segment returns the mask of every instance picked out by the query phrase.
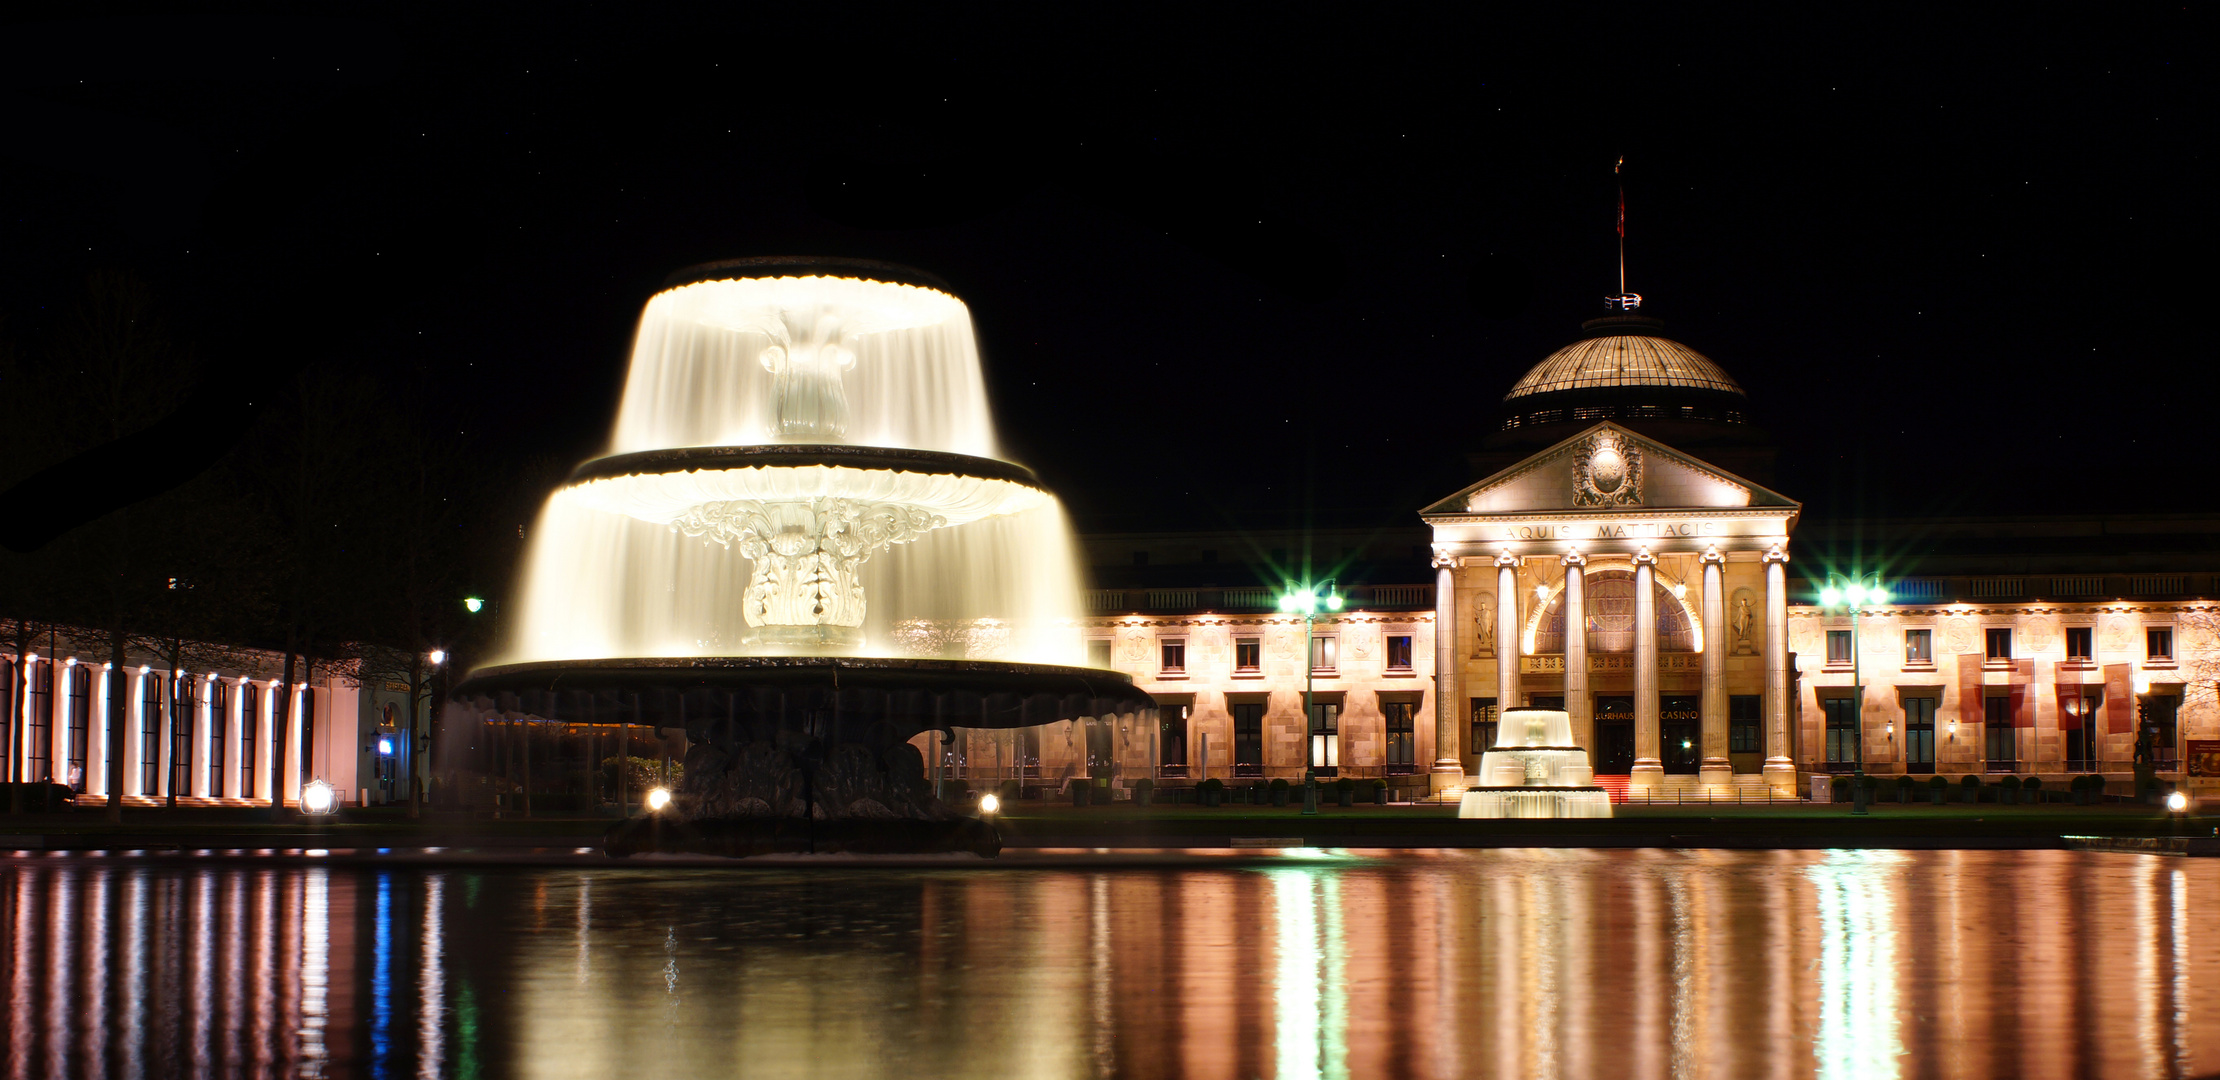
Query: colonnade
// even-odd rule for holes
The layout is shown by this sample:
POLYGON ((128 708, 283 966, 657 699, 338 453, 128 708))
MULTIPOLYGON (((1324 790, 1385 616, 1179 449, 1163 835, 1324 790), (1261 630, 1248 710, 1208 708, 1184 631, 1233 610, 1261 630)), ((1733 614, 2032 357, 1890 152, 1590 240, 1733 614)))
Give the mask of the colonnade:
MULTIPOLYGON (((177 704, 191 708, 181 763, 174 726, 148 714, 150 696, 169 708, 169 695, 162 681, 173 676, 146 665, 124 670, 126 736, 121 747, 123 797, 166 798, 175 786, 178 797, 268 802, 271 790, 270 749, 280 680, 206 674, 175 673, 192 687, 189 699, 181 693, 177 704)), ((8 694, 21 693, 15 707, 14 767, 6 778, 64 784, 104 801, 109 795, 111 665, 80 662, 75 657, 43 658, 32 652, 19 665, 29 676, 10 670, 8 694), (85 680, 82 695, 74 683, 85 680)), ((313 687, 296 684, 279 775, 285 799, 296 801, 301 787, 298 724, 311 708, 321 718, 313 687)))
MULTIPOLYGON (((1731 784, 1726 664, 1725 555, 1714 545, 1702 551, 1700 741, 1699 783, 1709 786, 1731 784)), ((1795 766, 1791 757, 1786 562, 1785 544, 1773 543, 1760 555, 1764 568, 1763 683, 1764 782, 1785 791, 1795 787, 1795 766)), ((1633 683, 1635 752, 1630 784, 1635 787, 1660 787, 1664 775, 1659 712, 1659 635, 1655 596, 1657 555, 1640 546, 1629 554, 1634 567, 1633 683)), ((1464 624, 1455 611, 1454 556, 1437 552, 1437 691, 1437 759, 1433 769, 1436 789, 1461 781, 1462 761, 1456 750, 1464 742, 1454 634, 1447 629, 1464 624)), ((1576 742, 1592 750, 1596 748, 1586 635, 1574 629, 1587 627, 1585 572, 1591 555, 1573 550, 1557 557, 1564 572, 1564 695, 1576 742)), ((1505 707, 1521 703, 1521 646, 1518 573, 1525 557, 1506 549, 1495 556, 1495 659, 1497 699, 1505 707)))

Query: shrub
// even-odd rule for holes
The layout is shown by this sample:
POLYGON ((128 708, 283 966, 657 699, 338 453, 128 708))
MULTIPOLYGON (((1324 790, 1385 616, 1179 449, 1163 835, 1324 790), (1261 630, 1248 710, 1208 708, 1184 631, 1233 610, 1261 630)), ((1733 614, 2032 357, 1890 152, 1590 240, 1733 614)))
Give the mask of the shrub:
POLYGON ((1276 778, 1271 780, 1269 786, 1270 790, 1276 793, 1287 791, 1290 787, 1290 782, 1284 778, 1276 778))
POLYGON ((1336 792, 1352 792, 1358 787, 1355 779, 1343 777, 1336 780, 1333 785, 1336 792))
POLYGON ((1914 801, 1917 782, 1908 774, 1897 779, 1897 797, 1899 802, 1908 804, 1914 801))
POLYGON ((1153 803, 1155 785, 1152 778, 1144 777, 1137 780, 1133 786, 1133 795, 1135 803, 1145 806, 1153 803))
POLYGON ((1940 775, 1936 775, 1929 778, 1927 785, 1932 791, 1941 791, 1946 790, 1948 786, 1948 782, 1946 778, 1940 775))
POLYGON ((1283 778, 1276 778, 1271 781, 1269 788, 1271 804, 1277 807, 1288 806, 1290 787, 1289 782, 1283 778))
POLYGON ((1223 780, 1216 778, 1207 778, 1196 785, 1197 791, 1221 792, 1225 790, 1225 785, 1223 780))
POLYGON ((1847 776, 1835 776, 1830 783, 1830 797, 1832 802, 1843 803, 1852 801, 1852 778, 1847 776))
POLYGON ((2019 777, 2011 775, 2006 775, 2000 779, 1997 785, 2000 799, 2008 801, 2015 799, 2022 783, 2019 777))
POLYGON ((2030 777, 2023 779, 2022 788, 2025 795, 2025 800, 2032 803, 2039 803, 2043 801, 2043 781, 2038 777, 2030 777))
POLYGON ((1969 804, 1978 803, 1983 785, 1981 778, 1977 775, 1969 774, 1964 776, 1960 783, 1963 802, 1969 804))
POLYGON ((942 781, 944 794, 944 798, 949 801, 960 801, 968 797, 971 791, 970 781, 960 778, 949 778, 942 781))

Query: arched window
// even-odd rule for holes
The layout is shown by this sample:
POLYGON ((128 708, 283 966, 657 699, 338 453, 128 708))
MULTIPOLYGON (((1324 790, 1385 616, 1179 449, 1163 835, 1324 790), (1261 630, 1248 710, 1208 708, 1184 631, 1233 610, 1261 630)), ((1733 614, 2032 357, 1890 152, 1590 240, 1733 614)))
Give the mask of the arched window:
MULTIPOLYGON (((1632 653, 1634 646, 1635 584, 1633 571, 1610 569, 1586 574, 1584 604, 1588 633, 1588 648, 1591 653, 1632 653)), ((1653 583, 1659 651, 1664 652, 1694 652, 1693 632, 1685 609, 1662 584, 1653 583)), ((1553 598, 1537 630, 1534 651, 1537 655, 1563 654, 1565 638, 1564 593, 1561 589, 1553 598)))

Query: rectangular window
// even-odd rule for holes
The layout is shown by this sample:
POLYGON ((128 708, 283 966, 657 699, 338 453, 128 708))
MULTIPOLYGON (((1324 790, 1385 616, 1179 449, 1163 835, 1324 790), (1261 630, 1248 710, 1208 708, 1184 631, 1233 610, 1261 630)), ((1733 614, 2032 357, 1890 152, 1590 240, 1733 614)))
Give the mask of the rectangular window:
POLYGON ((1160 711, 1159 764, 1165 775, 1184 776, 1188 767, 1187 748, 1190 708, 1186 705, 1163 706, 1160 711))
POLYGON ((1312 639, 1311 657, 1312 671, 1329 672, 1337 669, 1338 650, 1336 637, 1332 635, 1314 635, 1312 639))
POLYGON ((250 799, 256 796, 257 740, 260 717, 261 688, 250 682, 241 686, 240 701, 241 714, 240 761, 240 795, 250 799))
POLYGON ((1415 772, 1415 702, 1384 702, 1382 706, 1385 730, 1385 764, 1387 773, 1394 775, 1407 775, 1415 772))
POLYGON ((1856 762, 1859 750, 1856 700, 1849 696, 1823 699, 1825 714, 1826 760, 1829 765, 1851 766, 1856 762))
POLYGON ((1235 647, 1235 672, 1240 673, 1255 673, 1261 670, 1261 639, 1253 637, 1236 638, 1235 647))
POLYGON ((2142 699, 2139 706, 2142 739, 2148 744, 2151 763, 2159 769, 2171 769, 2177 766, 2177 717, 2180 698, 2168 695, 2151 695, 2142 699))
POLYGON ((1109 669, 1113 667, 1112 656, 1112 642, 1108 639, 1097 639, 1087 640, 1087 666, 1099 669, 1109 669))
POLYGON ((1935 716, 1939 700, 1931 695, 1904 698, 1905 720, 1905 761, 1909 772, 1932 773, 1935 760, 1935 716))
POLYGON ((1828 630, 1827 635, 1827 663, 1831 665, 1847 665, 1853 662, 1853 653, 1852 632, 1848 630, 1828 630))
POLYGON ((1763 753, 1760 695, 1730 695, 1729 700, 1729 750, 1733 753, 1763 753))
POLYGON ((226 796, 224 763, 227 721, 228 687, 220 680, 210 680, 208 694, 209 749, 207 795, 218 798, 226 796))
POLYGON ((1905 664, 1917 664, 1924 665, 1933 663, 1932 640, 1932 630, 1923 628, 1907 630, 1905 634, 1905 664))
POLYGON ((1183 676, 1185 672, 1184 655, 1184 640, 1167 640, 1160 643, 1161 674, 1183 676))
POLYGON ((313 755, 315 743, 315 706, 316 698, 313 690, 304 687, 299 692, 299 746, 303 751, 300 755, 299 783, 305 785, 315 778, 313 755))
POLYGON ((142 674, 142 728, 140 740, 141 769, 139 778, 140 794, 153 797, 160 794, 158 786, 160 777, 161 723, 164 707, 163 680, 148 674, 142 674))
POLYGON ((1388 671, 1410 671, 1413 666, 1413 637, 1409 635, 1389 635, 1386 639, 1386 663, 1388 671))
POLYGON ((2017 739, 2013 726, 2010 698, 2003 696, 1992 696, 1984 699, 1985 750, 1988 770, 2008 772, 2016 770, 2017 739))
POLYGON ((1320 775, 1332 775, 1338 770, 1338 721, 1341 705, 1315 701, 1310 708, 1310 750, 1309 765, 1320 775))
POLYGON ((1479 754, 1495 746, 1498 721, 1497 698, 1472 698, 1471 706, 1470 740, 1465 748, 1468 753, 1479 754))
POLYGON ((1238 777, 1261 777, 1263 773, 1263 723, 1264 705, 1257 703, 1232 704, 1234 752, 1234 774, 1238 777))
POLYGON ((91 673, 83 664, 69 667, 67 703, 68 712, 67 731, 67 783, 81 792, 85 788, 90 717, 91 673))
POLYGON ((2065 632, 2065 648, 2067 661, 2088 661, 2094 658, 2094 627, 2066 627, 2065 632))
POLYGON ((2147 629, 2147 660, 2154 662, 2172 661, 2173 657, 2173 636, 2171 628, 2153 627, 2147 629))
POLYGON ((24 779, 38 781, 52 779, 52 711, 54 662, 33 663, 30 672, 29 760, 26 764, 24 779))
POLYGON ((172 676, 172 709, 170 773, 170 790, 181 796, 191 794, 190 773, 193 729, 197 710, 194 695, 194 680, 189 674, 177 673, 172 676))
POLYGON ((1986 658, 1992 660, 2009 660, 2012 656, 2012 631, 2008 628, 1991 628, 1986 631, 1986 658))

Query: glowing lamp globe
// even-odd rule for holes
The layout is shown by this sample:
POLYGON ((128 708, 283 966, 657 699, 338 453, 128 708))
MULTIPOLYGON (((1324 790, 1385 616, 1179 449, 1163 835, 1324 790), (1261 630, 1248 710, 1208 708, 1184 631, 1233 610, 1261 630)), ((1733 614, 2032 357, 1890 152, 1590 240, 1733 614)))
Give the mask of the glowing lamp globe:
POLYGON ((306 813, 314 815, 328 815, 336 809, 337 802, 336 791, 329 783, 321 779, 314 779, 304 788, 301 795, 301 807, 306 813))
POLYGON ((671 800, 671 793, 667 788, 657 787, 650 790, 646 796, 646 805, 652 811, 659 812, 668 806, 671 800))

